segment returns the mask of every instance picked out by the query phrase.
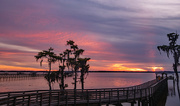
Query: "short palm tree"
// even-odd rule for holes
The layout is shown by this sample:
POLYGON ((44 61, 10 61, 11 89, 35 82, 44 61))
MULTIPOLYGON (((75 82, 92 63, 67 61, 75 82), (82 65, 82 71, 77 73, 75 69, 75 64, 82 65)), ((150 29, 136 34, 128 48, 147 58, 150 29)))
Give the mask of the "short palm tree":
MULTIPOLYGON (((65 89, 64 78, 65 80, 65 75, 64 71, 66 66, 65 65, 67 59, 66 58, 67 53, 66 52, 60 53, 59 57, 58 55, 57 57, 57 59, 60 63, 59 62, 59 66, 58 77, 60 74, 60 81, 59 85, 60 89, 64 90, 65 89)), ((58 80, 59 80, 59 79, 58 78, 58 80)))
POLYGON ((81 70, 81 74, 80 78, 82 90, 84 89, 84 78, 85 74, 87 74, 90 66, 89 65, 88 63, 87 65, 87 61, 91 60, 89 59, 91 58, 78 58, 79 67, 81 68, 80 72, 81 70))

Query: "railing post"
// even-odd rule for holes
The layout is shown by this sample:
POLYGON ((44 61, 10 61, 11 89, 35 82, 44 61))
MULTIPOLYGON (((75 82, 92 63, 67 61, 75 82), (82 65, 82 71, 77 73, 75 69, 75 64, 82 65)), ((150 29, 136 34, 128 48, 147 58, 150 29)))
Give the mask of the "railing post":
POLYGON ((51 89, 49 92, 49 106, 51 106, 51 89))
POLYGON ((38 91, 36 91, 36 102, 38 102, 38 91))
POLYGON ((123 95, 125 95, 125 94, 124 91, 125 93, 124 89, 126 88, 123 88, 123 95))
POLYGON ((111 102, 111 91, 109 91, 109 105, 111 102))
POLYGON ((89 93, 87 89, 86 93, 87 91, 87 106, 89 105, 89 93))
POLYGON ((154 93, 153 86, 151 89, 151 93, 153 94, 154 93))
POLYGON ((135 102, 136 94, 136 89, 134 89, 134 100, 135 102))
POLYGON ((28 95, 28 106, 30 106, 31 99, 31 95, 28 95))
MULTIPOLYGON (((8 99, 7 104, 7 106, 9 106, 9 99, 8 99)), ((10 93, 8 93, 8 98, 9 98, 10 97, 10 93)))
POLYGON ((14 97, 13 104, 13 106, 16 106, 16 97, 14 97))
POLYGON ((68 106, 68 92, 66 90, 66 106, 68 106))
POLYGON ((149 93, 149 97, 151 97, 150 92, 150 88, 148 88, 149 93))
POLYGON ((40 95, 40 106, 42 106, 42 92, 40 95))
POLYGON ((96 90, 96 100, 97 98, 97 88, 96 90))
POLYGON ((99 91, 99 102, 100 104, 99 105, 101 106, 101 91, 99 91))
POLYGON ((128 94, 129 90, 126 90, 127 102, 128 100, 128 94))
POLYGON ((104 90, 104 99, 105 97, 105 88, 104 90))
POLYGON ((118 106, 120 104, 119 101, 120 97, 119 99, 119 90, 117 90, 117 94, 118 100, 118 106))
POLYGON ((74 106, 76 106, 76 101, 77 93, 76 95, 77 91, 78 90, 74 89, 74 106))
POLYGON ((58 106, 60 105, 60 92, 62 91, 59 91, 58 94, 58 106))
POLYGON ((140 89, 140 96, 142 100, 142 89, 140 89))
POLYGON ((25 92, 23 92, 23 104, 22 105, 24 106, 24 96, 25 92))
POLYGON ((111 88, 111 96, 113 96, 113 90, 111 88))

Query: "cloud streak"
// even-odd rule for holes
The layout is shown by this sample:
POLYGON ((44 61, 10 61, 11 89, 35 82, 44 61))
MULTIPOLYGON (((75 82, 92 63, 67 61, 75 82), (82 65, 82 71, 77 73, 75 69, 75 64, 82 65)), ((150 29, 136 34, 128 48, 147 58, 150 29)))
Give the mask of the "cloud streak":
POLYGON ((39 52, 40 50, 27 47, 23 46, 15 45, 2 43, 0 41, 0 48, 11 49, 20 51, 33 52, 39 52))

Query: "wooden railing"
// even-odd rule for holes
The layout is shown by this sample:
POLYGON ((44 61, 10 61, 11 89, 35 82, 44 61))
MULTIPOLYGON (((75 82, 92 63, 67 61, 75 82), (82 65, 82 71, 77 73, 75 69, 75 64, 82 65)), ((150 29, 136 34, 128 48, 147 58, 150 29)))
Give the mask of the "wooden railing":
POLYGON ((12 92, 8 92, 0 93, 0 105, 6 104, 7 106, 16 105, 26 105, 30 106, 31 104, 35 105, 66 105, 66 106, 70 104, 83 104, 102 103, 114 103, 114 102, 118 103, 122 102, 126 102, 138 99, 142 99, 152 95, 162 84, 166 82, 167 79, 163 79, 159 81, 156 78, 155 80, 149 81, 140 85, 130 87, 120 88, 113 88, 93 89, 86 89, 84 90, 78 89, 74 91, 73 89, 68 89, 63 91, 61 90, 50 90, 52 91, 46 90, 42 90, 26 91, 12 92), (74 95, 74 92, 76 92, 76 95, 74 95))

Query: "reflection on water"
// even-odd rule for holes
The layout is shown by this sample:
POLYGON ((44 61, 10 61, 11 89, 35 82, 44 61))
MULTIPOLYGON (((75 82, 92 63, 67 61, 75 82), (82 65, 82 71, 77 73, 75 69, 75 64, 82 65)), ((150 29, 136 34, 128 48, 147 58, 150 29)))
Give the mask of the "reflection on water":
POLYGON ((180 100, 179 97, 180 99, 179 88, 179 83, 175 82, 177 81, 172 80, 168 80, 168 95, 167 99, 166 104, 165 106, 180 106, 180 100))
POLYGON ((175 86, 171 87, 169 87, 168 90, 168 96, 172 96, 171 97, 175 96, 175 86))
POLYGON ((86 80, 85 81, 85 88, 113 88, 124 87, 137 85, 153 79, 155 78, 155 74, 137 73, 139 74, 135 73, 90 73, 86 80))
MULTIPOLYGON (((155 78, 155 74, 143 73, 89 73, 88 77, 85 80, 85 89, 104 88, 114 88, 131 86, 140 84, 153 79, 155 78)), ((44 78, 45 77, 29 77, 24 79, 17 78, 19 79, 3 79, 6 81, 0 81, 1 90, 0 92, 13 91, 29 90, 46 89, 47 91, 48 87, 47 82, 44 78)), ((74 88, 72 84, 73 80, 72 77, 67 77, 65 81, 68 85, 68 89, 72 89, 74 88)), ((56 83, 54 83, 52 87, 54 88, 52 89, 59 89, 59 85, 56 83)), ((78 90, 79 89, 82 88, 81 87, 79 82, 77 85, 78 90)))
POLYGON ((1 89, 0 92, 5 92, 14 91, 18 91, 33 90, 44 89, 48 89, 48 87, 47 83, 43 77, 37 77, 39 78, 33 77, 25 79, 23 79, 19 80, 21 79, 14 79, 14 78, 9 80, 3 81, 0 82, 1 89))
POLYGON ((177 82, 177 88, 179 99, 180 101, 180 91, 179 86, 179 82, 177 82))

